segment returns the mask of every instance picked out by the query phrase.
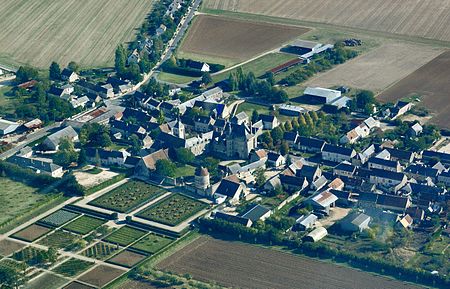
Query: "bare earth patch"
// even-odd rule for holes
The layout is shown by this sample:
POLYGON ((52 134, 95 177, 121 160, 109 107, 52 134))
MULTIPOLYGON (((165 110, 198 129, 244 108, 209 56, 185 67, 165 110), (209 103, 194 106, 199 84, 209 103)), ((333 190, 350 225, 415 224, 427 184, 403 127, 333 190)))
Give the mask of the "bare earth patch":
POLYGON ((394 102, 399 99, 414 95, 420 96, 422 105, 437 114, 432 118, 431 122, 444 128, 450 129, 450 51, 446 51, 438 56, 403 79, 387 90, 380 94, 379 99, 385 102, 394 102))
POLYGON ((433 48, 428 46, 402 43, 391 43, 386 43, 375 49, 367 53, 349 61, 317 76, 306 82, 306 86, 312 86, 329 87, 333 86, 344 85, 356 88, 365 89, 379 92, 385 89, 394 83, 400 80, 431 60, 442 52, 442 49, 433 48))
POLYGON ((204 7, 206 8, 266 15, 322 23, 344 26, 355 28, 421 37, 446 41, 450 41, 450 16, 450 0, 375 0, 366 1, 346 0, 271 0, 204 0, 204 7))
POLYGON ((0 7, 0 59, 11 60, 15 63, 26 63, 43 68, 47 68, 52 60, 64 65, 71 61, 79 62, 83 66, 107 65, 113 63, 114 52, 118 44, 129 41, 135 37, 134 29, 138 28, 145 19, 146 14, 150 12, 153 0, 63 0, 2 0, 0 7))
POLYGON ((102 287, 104 286, 113 280, 117 278, 125 272, 124 270, 121 270, 107 266, 103 265, 100 265, 95 268, 87 273, 81 276, 78 280, 90 284, 94 286, 102 287))
POLYGON ((74 174, 79 184, 86 188, 90 188, 100 184, 118 175, 119 174, 108 170, 103 170, 101 173, 95 174, 79 171, 80 172, 75 172, 74 174))
POLYGON ((350 289, 363 288, 367 289, 384 288, 418 288, 411 285, 381 277, 333 264, 318 261, 277 251, 235 242, 229 242, 202 237, 158 264, 159 268, 180 274, 190 273, 193 278, 204 281, 213 280, 224 286, 236 288, 276 288, 280 289, 311 288, 319 289, 332 288, 343 288, 350 289))
POLYGON ((272 50, 309 31, 309 29, 302 27, 285 25, 273 24, 262 22, 255 22, 205 15, 199 15, 194 21, 187 35, 180 48, 180 53, 188 53, 200 56, 214 57, 238 61, 246 60, 265 52, 272 50))
POLYGON ((0 241, 0 256, 8 256, 26 246, 22 244, 11 240, 9 240, 5 239, 0 241))
POLYGON ((39 238, 47 233, 51 231, 51 229, 38 225, 34 224, 14 234, 12 237, 23 240, 32 242, 33 241, 39 238))

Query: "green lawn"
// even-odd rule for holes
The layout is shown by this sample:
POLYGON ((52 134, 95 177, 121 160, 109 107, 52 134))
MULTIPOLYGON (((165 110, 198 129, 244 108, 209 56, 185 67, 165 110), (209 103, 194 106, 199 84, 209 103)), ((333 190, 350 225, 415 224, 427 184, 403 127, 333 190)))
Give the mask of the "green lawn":
MULTIPOLYGON (((269 70, 296 58, 298 58, 294 55, 285 53, 271 53, 254 60, 241 66, 244 72, 248 73, 249 72, 253 72, 257 78, 263 75, 269 70)), ((239 68, 236 68, 229 71, 213 76, 213 81, 216 82, 223 80, 227 78, 231 72, 235 72, 239 68)))
POLYGON ((174 241, 173 239, 152 233, 151 233, 132 246, 131 248, 137 249, 147 253, 154 254, 174 241))
POLYGON ((120 186, 92 201, 88 204, 95 206, 119 212, 124 213, 132 211, 147 202, 158 197, 165 192, 158 187, 151 185, 138 181, 130 181, 120 186))
POLYGON ((84 215, 79 218, 64 226, 63 229, 77 233, 84 235, 88 234, 89 233, 104 224, 106 221, 101 219, 87 216, 84 215))
POLYGON ((183 166, 177 166, 174 177, 176 178, 189 176, 193 176, 195 173, 195 167, 189 165, 185 165, 183 166))
POLYGON ((148 220, 157 222, 171 226, 175 226, 189 218, 204 209, 208 207, 208 204, 202 202, 184 195, 178 194, 173 194, 163 199, 140 212, 139 212, 137 216, 148 220))
POLYGON ((247 102, 243 102, 245 103, 240 104, 237 110, 237 113, 244 112, 245 112, 250 118, 252 114, 255 109, 259 114, 269 114, 270 112, 269 107, 261 105, 251 103, 247 102))
POLYGON ((13 102, 12 98, 7 95, 11 90, 12 88, 8 86, 3 86, 5 87, 0 87, 0 115, 2 115, 6 113, 9 113, 14 111, 13 102))
POLYGON ((129 227, 126 226, 119 229, 106 237, 104 240, 105 241, 115 244, 120 244, 118 245, 126 246, 134 242, 145 235, 147 232, 129 227))
POLYGON ((197 79, 197 78, 186 76, 169 73, 165 72, 162 72, 158 74, 157 77, 159 80, 171 83, 180 84, 185 84, 197 79))
POLYGON ((38 190, 19 182, 13 181, 8 178, 0 177, 0 228, 11 222, 15 223, 19 221, 24 217, 26 217, 40 207, 41 207, 60 196, 61 195, 49 194, 41 194, 37 192, 38 190))
POLYGON ((78 275, 94 265, 94 263, 81 260, 73 258, 72 258, 53 269, 53 272, 60 274, 67 277, 72 277, 78 275))

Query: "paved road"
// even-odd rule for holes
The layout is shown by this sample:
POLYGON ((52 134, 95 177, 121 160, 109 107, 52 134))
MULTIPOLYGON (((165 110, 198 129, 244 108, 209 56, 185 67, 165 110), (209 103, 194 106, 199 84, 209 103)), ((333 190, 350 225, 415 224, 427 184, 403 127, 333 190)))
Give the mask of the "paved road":
POLYGON ((1 154, 0 155, 0 160, 3 160, 8 158, 12 156, 26 146, 32 142, 37 140, 47 135, 49 131, 53 129, 61 126, 61 122, 59 122, 43 128, 38 131, 37 131, 26 136, 26 140, 18 145, 8 150, 1 154))

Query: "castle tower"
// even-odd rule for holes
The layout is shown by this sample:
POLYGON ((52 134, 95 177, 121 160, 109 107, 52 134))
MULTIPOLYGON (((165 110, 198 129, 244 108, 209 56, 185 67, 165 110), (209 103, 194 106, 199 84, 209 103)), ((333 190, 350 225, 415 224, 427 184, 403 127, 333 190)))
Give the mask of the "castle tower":
POLYGON ((209 195, 208 192, 210 188, 210 175, 207 169, 202 167, 203 168, 197 168, 195 174, 195 187, 200 194, 205 195, 209 195))

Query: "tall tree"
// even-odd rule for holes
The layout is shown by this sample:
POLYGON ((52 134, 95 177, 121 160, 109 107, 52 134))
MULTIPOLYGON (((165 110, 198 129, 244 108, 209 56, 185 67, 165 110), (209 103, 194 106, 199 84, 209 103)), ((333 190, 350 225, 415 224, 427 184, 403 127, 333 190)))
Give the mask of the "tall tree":
POLYGON ((208 85, 213 82, 211 75, 209 72, 204 72, 202 75, 202 83, 206 85, 208 85))
POLYGON ((68 67, 68 69, 74 72, 78 73, 80 69, 80 68, 79 64, 74 61, 70 61, 72 62, 69 62, 68 67))
POLYGON ((255 123, 259 120, 259 114, 257 110, 253 110, 251 120, 254 124, 255 123))
POLYGON ((121 75, 125 74, 126 70, 126 64, 127 58, 126 51, 121 43, 117 48, 115 54, 115 69, 117 73, 121 75))
POLYGON ((61 69, 58 63, 54 62, 52 62, 49 68, 49 78, 52 80, 60 80, 61 78, 61 69))

